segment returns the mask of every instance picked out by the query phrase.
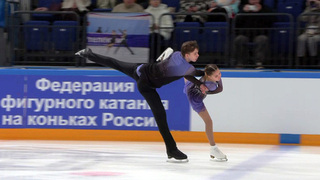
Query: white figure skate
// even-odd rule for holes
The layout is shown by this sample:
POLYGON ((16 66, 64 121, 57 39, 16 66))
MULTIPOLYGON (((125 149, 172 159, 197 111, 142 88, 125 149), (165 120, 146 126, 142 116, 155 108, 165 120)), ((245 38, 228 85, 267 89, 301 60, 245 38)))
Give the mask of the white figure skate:
POLYGON ((92 50, 90 48, 87 48, 83 49, 75 53, 75 57, 76 56, 84 58, 87 58, 87 54, 90 53, 92 53, 92 50))
POLYGON ((156 62, 157 61, 162 61, 169 57, 173 52, 173 49, 169 47, 157 58, 156 62))
POLYGON ((219 148, 215 145, 216 146, 211 146, 210 153, 211 160, 226 161, 228 160, 226 155, 221 152, 219 148))

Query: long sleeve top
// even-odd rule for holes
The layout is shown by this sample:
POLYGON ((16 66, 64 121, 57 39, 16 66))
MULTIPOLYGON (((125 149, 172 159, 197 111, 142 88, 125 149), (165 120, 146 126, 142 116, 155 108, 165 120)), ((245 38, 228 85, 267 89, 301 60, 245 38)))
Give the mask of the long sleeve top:
POLYGON ((169 57, 161 62, 148 64, 144 64, 139 70, 141 74, 140 76, 141 80, 145 82, 148 86, 155 88, 159 88, 164 85, 168 84, 183 77, 184 77, 193 83, 197 86, 199 86, 203 83, 193 76, 201 76, 205 74, 202 70, 198 70, 192 65, 185 60, 180 51, 176 51, 169 57))
MULTIPOLYGON (((206 109, 205 104, 204 106, 203 100, 205 99, 206 95, 201 92, 200 88, 193 83, 189 81, 186 81, 184 89, 184 93, 187 95, 189 103, 193 109, 194 110, 198 113, 206 109)), ((220 81, 216 82, 210 81, 205 81, 203 77, 199 80, 202 82, 206 85, 209 90, 206 94, 214 94, 219 93, 223 91, 223 87, 222 80, 221 78, 220 81)))

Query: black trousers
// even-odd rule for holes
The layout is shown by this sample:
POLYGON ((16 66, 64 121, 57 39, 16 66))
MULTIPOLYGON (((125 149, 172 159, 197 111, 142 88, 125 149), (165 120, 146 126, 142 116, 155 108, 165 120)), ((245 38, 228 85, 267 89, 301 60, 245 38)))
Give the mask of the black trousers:
POLYGON ((136 73, 136 69, 140 64, 136 63, 132 63, 124 62, 117 60, 113 58, 100 55, 93 53, 88 53, 87 55, 88 59, 104 66, 110 67, 117 70, 122 72, 135 80, 136 80, 138 89, 142 96, 144 97, 151 109, 157 124, 159 130, 166 145, 167 151, 173 151, 177 149, 175 140, 173 138, 168 126, 166 112, 164 107, 161 101, 161 99, 156 89, 149 86, 144 82, 140 78, 136 73))

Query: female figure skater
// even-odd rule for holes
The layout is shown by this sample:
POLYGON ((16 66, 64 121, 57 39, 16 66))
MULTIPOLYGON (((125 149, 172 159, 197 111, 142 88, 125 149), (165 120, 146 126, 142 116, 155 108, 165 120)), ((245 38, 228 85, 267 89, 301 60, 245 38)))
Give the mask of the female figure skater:
POLYGON ((196 70, 189 62, 196 62, 199 56, 198 51, 199 47, 196 41, 188 41, 182 44, 181 51, 177 51, 173 53, 167 58, 160 62, 143 64, 123 62, 109 57, 99 55, 94 53, 89 49, 84 49, 76 53, 75 55, 88 59, 99 64, 113 68, 122 72, 134 79, 137 83, 137 87, 139 91, 146 100, 152 111, 161 134, 166 146, 167 155, 169 160, 168 161, 188 162, 187 156, 178 149, 169 129, 167 121, 166 112, 162 103, 159 95, 155 89, 184 77, 197 86, 198 86, 201 92, 204 93, 209 90, 204 84, 193 76, 200 76, 204 75, 204 72, 200 70, 196 70))
POLYGON ((210 152, 210 156, 213 160, 215 158, 218 160, 223 160, 227 161, 227 159, 226 155, 221 152, 216 145, 214 140, 213 133, 213 125, 212 120, 203 102, 203 101, 206 96, 206 94, 212 94, 220 93, 223 89, 222 81, 221 77, 221 73, 218 67, 214 64, 207 64, 204 70, 205 75, 200 78, 200 81, 205 84, 205 85, 209 90, 205 94, 201 92, 197 85, 196 85, 192 82, 188 80, 186 80, 184 91, 186 94, 193 110, 196 111, 203 120, 205 123, 205 129, 207 137, 211 146, 210 152))

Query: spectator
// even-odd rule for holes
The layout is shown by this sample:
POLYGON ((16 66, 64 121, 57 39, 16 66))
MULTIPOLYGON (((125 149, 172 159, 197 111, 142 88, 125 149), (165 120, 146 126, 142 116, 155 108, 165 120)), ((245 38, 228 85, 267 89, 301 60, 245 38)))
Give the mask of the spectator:
MULTIPOLYGON (((179 13, 205 13, 207 10, 207 5, 209 1, 207 0, 180 0, 180 9, 179 13)), ((201 23, 205 22, 206 17, 205 16, 193 15, 179 15, 176 20, 176 21, 181 22, 201 22, 201 23)))
MULTIPOLYGON (((225 8, 218 6, 218 4, 215 0, 211 0, 213 1, 209 2, 209 6, 207 12, 212 13, 223 13, 227 15, 227 10, 225 8)), ((226 22, 227 20, 225 16, 219 15, 210 15, 208 16, 206 21, 209 22, 226 22)))
MULTIPOLYGON (((171 15, 166 15, 161 17, 161 15, 165 13, 169 13, 169 10, 166 4, 162 4, 160 0, 149 0, 150 6, 149 4, 148 8, 144 11, 151 14, 150 19, 150 26, 151 31, 150 38, 151 38, 156 41, 152 42, 151 40, 148 42, 152 43, 150 45, 151 48, 156 49, 157 46, 154 46, 160 44, 157 40, 158 40, 158 35, 160 35, 160 41, 167 40, 171 39, 171 33, 173 29, 173 21, 171 15), (160 22, 161 27, 168 28, 170 29, 160 29, 159 31, 159 26, 158 22, 160 22), (161 23, 160 20, 160 16, 161 18, 161 23)), ((158 55, 160 52, 155 51, 154 56, 150 58, 154 60, 155 60, 156 55, 158 55)), ((161 48, 161 53, 164 49, 165 48, 161 48)))
POLYGON ((179 12, 180 6, 180 0, 162 0, 162 3, 167 5, 168 7, 168 9, 170 13, 174 13, 179 12))
MULTIPOLYGON (((253 50, 253 54, 257 68, 262 68, 262 65, 264 62, 269 49, 268 45, 269 41, 267 34, 267 30, 264 28, 270 28, 274 22, 275 16, 269 15, 271 16, 241 16, 236 19, 236 28, 246 28, 236 32, 237 35, 233 43, 234 57, 236 61, 237 65, 241 67, 243 64, 247 64, 247 62, 249 55, 248 43, 252 41, 254 46, 253 50)), ((262 4, 260 0, 248 0, 241 8, 239 12, 240 13, 257 15, 263 13, 273 13, 272 9, 267 6, 262 4)))
MULTIPOLYGON (((35 2, 34 3, 38 6, 34 7, 33 6, 34 11, 40 12, 51 11, 59 11, 61 10, 62 0, 39 0, 35 2)), ((36 13, 38 14, 32 14, 32 19, 35 20, 56 21, 54 20, 60 19, 60 16, 56 14, 40 14, 36 13)))
POLYGON ((136 3, 135 4, 136 0, 123 0, 123 3, 121 3, 117 5, 113 8, 112 12, 144 12, 144 10, 142 6, 136 3))
POLYGON ((306 7, 303 13, 302 17, 302 21, 306 22, 306 30, 298 37, 297 50, 297 56, 301 58, 305 56, 306 54, 306 46, 307 44, 309 55, 312 57, 317 56, 318 46, 318 42, 320 42, 320 18, 319 14, 317 15, 311 15, 313 14, 308 15, 307 13, 319 13, 320 11, 320 0, 307 0, 306 3, 306 7))
MULTIPOLYGON (((80 17, 81 21, 82 20, 86 13, 89 12, 89 8, 91 4, 91 0, 63 0, 62 4, 62 8, 60 8, 64 11, 73 11, 77 13, 80 17)), ((71 15, 67 15, 63 18, 66 20, 75 20, 77 19, 73 16, 71 15)))
POLYGON ((39 5, 33 10, 36 11, 60 11, 61 9, 62 0, 39 0, 37 4, 39 5))
POLYGON ((112 9, 114 8, 116 4, 116 0, 97 0, 97 8, 106 9, 112 9))
POLYGON ((239 9, 238 10, 239 2, 241 1, 237 0, 215 0, 215 1, 219 7, 223 8, 227 11, 228 15, 229 18, 233 18, 235 15, 236 14, 238 13, 239 9))

